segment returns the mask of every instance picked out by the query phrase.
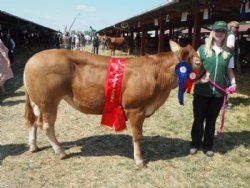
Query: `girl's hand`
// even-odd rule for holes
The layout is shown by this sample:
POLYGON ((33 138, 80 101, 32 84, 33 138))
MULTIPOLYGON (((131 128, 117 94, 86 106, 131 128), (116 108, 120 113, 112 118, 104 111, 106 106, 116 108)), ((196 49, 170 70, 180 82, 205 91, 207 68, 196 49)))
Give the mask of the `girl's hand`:
POLYGON ((210 73, 208 72, 206 72, 204 76, 200 79, 200 82, 204 84, 205 83, 209 82, 210 78, 210 73))
POLYGON ((235 93, 237 89, 236 86, 237 85, 233 85, 225 89, 227 94, 231 94, 235 93))

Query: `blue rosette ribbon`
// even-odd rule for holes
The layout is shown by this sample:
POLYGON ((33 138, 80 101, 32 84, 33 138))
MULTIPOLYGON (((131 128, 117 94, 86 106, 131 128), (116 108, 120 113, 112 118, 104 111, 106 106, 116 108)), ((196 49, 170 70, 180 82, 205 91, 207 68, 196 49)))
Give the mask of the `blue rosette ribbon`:
POLYGON ((191 64, 187 62, 180 62, 176 65, 175 70, 175 71, 178 77, 178 86, 179 84, 178 97, 179 103, 180 105, 184 105, 184 101, 185 85, 185 81, 187 77, 188 77, 192 70, 191 64))

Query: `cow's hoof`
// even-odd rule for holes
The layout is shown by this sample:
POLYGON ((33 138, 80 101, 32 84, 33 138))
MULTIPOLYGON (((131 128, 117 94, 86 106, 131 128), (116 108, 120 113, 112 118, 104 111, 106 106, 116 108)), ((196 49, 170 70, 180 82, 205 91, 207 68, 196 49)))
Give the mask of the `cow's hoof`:
POLYGON ((61 160, 68 158, 68 155, 66 153, 62 153, 59 155, 61 160))
POLYGON ((145 162, 142 160, 137 160, 135 161, 137 166, 141 168, 147 167, 145 162))
POLYGON ((36 146, 30 146, 29 150, 30 150, 31 153, 35 153, 39 151, 39 148, 36 146))

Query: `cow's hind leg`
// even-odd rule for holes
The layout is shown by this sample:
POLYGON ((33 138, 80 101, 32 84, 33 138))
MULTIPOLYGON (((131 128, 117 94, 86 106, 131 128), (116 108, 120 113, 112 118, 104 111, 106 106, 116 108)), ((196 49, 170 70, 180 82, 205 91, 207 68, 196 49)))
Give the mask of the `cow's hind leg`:
POLYGON ((37 126, 35 125, 30 127, 29 128, 29 138, 28 143, 29 141, 29 147, 31 148, 29 148, 32 153, 37 152, 39 150, 36 143, 37 139, 37 126))
POLYGON ((130 121, 131 125, 132 135, 133 139, 134 153, 134 159, 136 163, 136 165, 141 166, 141 167, 145 165, 145 164, 142 157, 141 148, 142 130, 143 123, 145 118, 145 116, 143 112, 139 110, 130 110, 128 114, 128 117, 130 121))
POLYGON ((31 152, 35 152, 39 150, 38 149, 36 142, 37 138, 37 125, 35 123, 36 120, 38 115, 35 113, 38 113, 36 108, 34 107, 38 107, 30 100, 30 98, 26 91, 26 98, 25 111, 25 115, 26 125, 29 129, 29 135, 28 142, 30 149, 31 152))
POLYGON ((67 158, 67 156, 64 150, 58 141, 55 135, 55 130, 54 125, 56 120, 57 112, 57 105, 51 106, 51 105, 48 107, 46 107, 47 111, 43 112, 43 125, 42 127, 44 131, 47 138, 51 145, 54 150, 55 153, 59 155, 61 159, 63 159, 67 158))

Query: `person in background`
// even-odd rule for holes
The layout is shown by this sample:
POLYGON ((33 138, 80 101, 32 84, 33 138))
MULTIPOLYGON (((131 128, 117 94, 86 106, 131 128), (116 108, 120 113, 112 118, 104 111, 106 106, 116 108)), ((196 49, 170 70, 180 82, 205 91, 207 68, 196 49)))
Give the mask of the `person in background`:
POLYGON ((212 30, 207 41, 205 45, 199 46, 198 53, 204 65, 207 72, 206 76, 202 78, 202 83, 196 83, 194 89, 193 109, 194 119, 191 132, 191 136, 192 140, 190 146, 190 154, 195 154, 201 146, 205 154, 210 157, 214 155, 213 148, 214 142, 215 126, 216 120, 218 116, 223 103, 223 94, 218 90, 214 87, 208 83, 209 79, 213 81, 218 85, 223 88, 227 88, 227 82, 226 77, 228 76, 231 83, 231 86, 227 89, 232 93, 236 92, 236 83, 234 73, 232 69, 234 68, 234 59, 231 54, 226 50, 227 30, 227 26, 226 22, 219 21, 212 24, 212 30), (204 127, 204 121, 205 123, 205 130, 204 127))
POLYGON ((5 32, 0 31, 0 38, 2 41, 2 43, 3 41, 5 45, 6 38, 5 34, 3 33, 5 32))
POLYGON ((5 82, 11 78, 13 78, 13 73, 11 69, 9 57, 8 59, 8 49, 3 43, 1 39, 0 40, 0 89, 1 93, 6 94, 6 91, 4 86, 5 82))
POLYGON ((8 49, 8 54, 11 65, 12 64, 14 63, 14 57, 15 43, 13 39, 10 34, 7 34, 6 42, 6 46, 8 49))
POLYGON ((99 43, 99 39, 98 38, 97 33, 95 33, 92 39, 93 47, 93 52, 97 54, 98 54, 99 43))
POLYGON ((240 52, 239 43, 238 33, 239 27, 239 22, 235 21, 230 21, 232 22, 229 22, 227 26, 228 26, 229 31, 228 32, 227 42, 226 44, 229 52, 233 54, 234 58, 234 62, 237 67, 237 69, 240 73, 241 69, 241 68, 239 60, 239 56, 240 52))
POLYGON ((86 45, 86 39, 83 33, 82 35, 82 39, 81 37, 82 43, 82 48, 84 49, 86 45))
POLYGON ((69 32, 65 31, 64 35, 59 38, 60 44, 60 48, 71 50, 71 38, 69 34, 69 32))
MULTIPOLYGON (((227 42, 226 44, 228 52, 229 52, 233 55, 234 59, 234 63, 236 68, 238 72, 241 72, 241 64, 239 60, 240 49, 238 33, 239 27, 239 22, 235 21, 232 21, 227 24, 228 28, 228 33, 227 42)), ((227 105, 228 109, 233 109, 233 105, 230 101, 230 97, 227 105)))
POLYGON ((80 39, 80 35, 79 34, 75 34, 74 36, 75 40, 75 44, 74 49, 76 50, 80 50, 80 41, 81 43, 80 39))
POLYGON ((140 49, 141 39, 139 34, 137 33, 134 41, 135 53, 137 55, 141 54, 140 53, 140 49))
POLYGON ((75 34, 73 33, 71 33, 70 38, 71 36, 70 40, 71 38, 71 50, 73 50, 75 46, 75 34))
POLYGON ((107 47, 106 40, 107 39, 106 35, 105 35, 101 37, 101 42, 103 52, 107 47))

